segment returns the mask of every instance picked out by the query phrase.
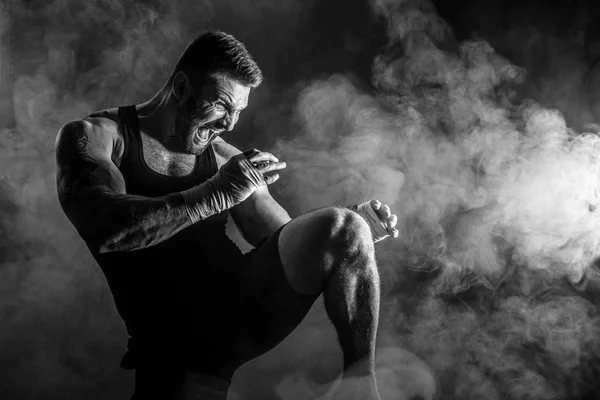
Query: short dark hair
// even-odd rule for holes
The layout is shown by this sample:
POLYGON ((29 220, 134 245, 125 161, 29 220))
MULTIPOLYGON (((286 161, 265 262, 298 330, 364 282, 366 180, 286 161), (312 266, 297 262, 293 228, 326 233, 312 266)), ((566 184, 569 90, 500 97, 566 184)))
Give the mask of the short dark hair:
POLYGON ((177 62, 174 70, 173 76, 179 71, 183 71, 192 79, 200 74, 210 75, 216 73, 225 73, 242 84, 254 88, 258 87, 264 78, 262 72, 246 48, 244 44, 231 35, 220 31, 210 31, 201 34, 188 45, 177 62))

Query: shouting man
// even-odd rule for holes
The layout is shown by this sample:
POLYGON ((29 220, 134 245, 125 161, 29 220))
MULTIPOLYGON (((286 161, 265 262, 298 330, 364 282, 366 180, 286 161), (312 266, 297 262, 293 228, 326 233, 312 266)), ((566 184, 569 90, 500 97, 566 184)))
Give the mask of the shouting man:
POLYGON ((329 207, 292 218, 269 194, 268 186, 280 178, 276 172, 287 166, 274 155, 254 149, 242 153, 218 136, 233 129, 252 92, 263 80, 261 71, 242 43, 222 32, 208 32, 194 39, 182 54, 165 86, 151 99, 143 104, 102 111, 65 125, 57 136, 58 193, 61 205, 103 271, 131 338, 121 366, 135 370, 135 399, 162 398, 181 398, 191 374, 208 389, 221 392, 224 399, 233 373, 242 364, 272 349, 297 327, 319 295, 323 293, 326 310, 337 332, 344 359, 344 376, 363 382, 347 392, 360 399, 379 399, 374 372, 375 341, 379 308, 379 282, 373 243, 387 236, 397 237, 396 219, 387 206, 374 200, 353 208, 329 207), (256 248, 243 255, 225 233, 225 223, 229 213, 245 239, 256 248))

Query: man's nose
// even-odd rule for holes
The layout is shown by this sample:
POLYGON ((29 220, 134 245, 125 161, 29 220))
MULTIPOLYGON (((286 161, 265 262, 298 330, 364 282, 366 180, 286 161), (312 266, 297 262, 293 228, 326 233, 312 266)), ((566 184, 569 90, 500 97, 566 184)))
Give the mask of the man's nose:
POLYGON ((238 119, 233 116, 229 115, 227 115, 218 120, 218 127, 227 131, 232 131, 238 119))

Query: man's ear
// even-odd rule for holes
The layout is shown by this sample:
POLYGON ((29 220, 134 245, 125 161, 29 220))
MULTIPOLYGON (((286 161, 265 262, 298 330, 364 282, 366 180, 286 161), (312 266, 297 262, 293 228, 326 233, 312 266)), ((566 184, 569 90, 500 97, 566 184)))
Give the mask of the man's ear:
POLYGON ((172 92, 176 100, 177 104, 184 104, 188 98, 188 97, 192 95, 192 88, 191 83, 186 73, 182 71, 178 71, 174 77, 172 84, 172 92))

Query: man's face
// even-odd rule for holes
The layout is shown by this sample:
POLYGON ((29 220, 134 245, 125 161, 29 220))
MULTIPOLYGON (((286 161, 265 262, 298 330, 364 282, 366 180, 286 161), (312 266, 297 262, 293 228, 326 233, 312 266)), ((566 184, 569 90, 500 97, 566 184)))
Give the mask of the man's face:
POLYGON ((183 107, 178 109, 175 129, 175 133, 184 153, 199 155, 203 152, 213 139, 225 131, 231 131, 237 122, 241 111, 246 108, 250 92, 250 88, 223 74, 219 74, 213 77, 206 78, 200 87, 194 88, 193 93, 187 100, 183 107))

